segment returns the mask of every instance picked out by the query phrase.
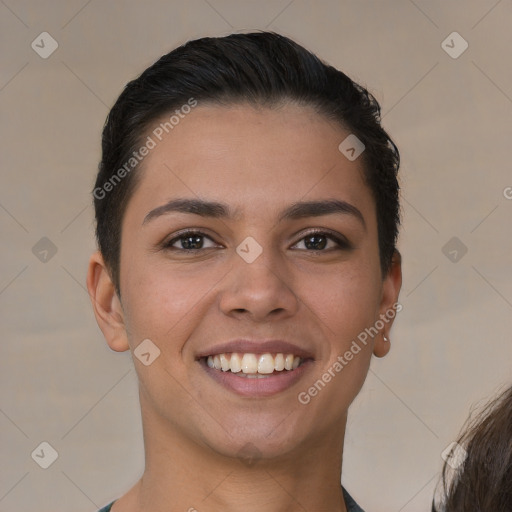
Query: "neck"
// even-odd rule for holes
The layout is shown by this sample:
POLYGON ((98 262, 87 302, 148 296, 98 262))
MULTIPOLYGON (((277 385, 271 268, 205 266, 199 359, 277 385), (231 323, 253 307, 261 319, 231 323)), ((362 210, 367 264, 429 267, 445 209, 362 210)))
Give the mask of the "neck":
POLYGON ((307 441, 289 453, 272 458, 228 457, 219 454, 208 447, 201 446, 178 432, 170 429, 168 424, 145 414, 143 409, 144 439, 146 458, 146 467, 142 477, 133 488, 114 505, 112 512, 167 512, 172 511, 195 512, 234 512, 242 509, 246 512, 266 511, 271 512, 303 512, 308 509, 317 512, 346 512, 340 483, 345 422, 337 428, 335 432, 323 433, 321 437, 307 441))

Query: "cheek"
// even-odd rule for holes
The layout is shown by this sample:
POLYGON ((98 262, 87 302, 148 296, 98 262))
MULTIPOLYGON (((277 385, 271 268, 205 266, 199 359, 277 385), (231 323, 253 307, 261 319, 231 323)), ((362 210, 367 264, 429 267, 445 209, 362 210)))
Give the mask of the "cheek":
POLYGON ((126 269, 122 286, 125 291, 123 301, 126 322, 132 349, 144 338, 152 339, 162 350, 165 346, 166 353, 180 351, 189 334, 190 326, 196 310, 200 310, 208 300, 208 291, 212 291, 221 276, 217 271, 198 272, 185 265, 180 268, 175 265, 171 270, 165 261, 138 263, 132 259, 126 269))
POLYGON ((307 301, 326 327, 326 333, 341 350, 344 345, 376 320, 380 302, 382 286, 379 269, 372 265, 361 262, 344 268, 340 267, 338 272, 331 272, 312 281, 316 285, 304 290, 304 297, 308 297, 307 301))
POLYGON ((355 267, 332 276, 319 284, 316 293, 310 294, 309 306, 322 321, 318 324, 323 330, 323 335, 326 341, 326 350, 322 352, 322 360, 318 361, 318 368, 313 377, 303 388, 297 396, 299 403, 311 407, 312 415, 322 415, 327 425, 340 420, 340 415, 347 409, 359 392, 366 378, 372 354, 372 339, 365 334, 365 329, 373 325, 377 318, 380 299, 380 274, 368 268, 365 273, 355 267))

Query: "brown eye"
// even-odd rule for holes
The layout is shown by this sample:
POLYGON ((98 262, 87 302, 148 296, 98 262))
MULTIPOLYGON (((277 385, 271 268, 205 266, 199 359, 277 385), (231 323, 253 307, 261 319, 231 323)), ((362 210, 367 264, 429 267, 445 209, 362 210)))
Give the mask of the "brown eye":
POLYGON ((213 245, 209 247, 204 247, 205 239, 209 240, 215 244, 211 238, 204 233, 199 231, 185 231, 165 243, 165 248, 167 249, 191 252, 203 249, 209 249, 218 245, 213 245))
POLYGON ((332 250, 348 249, 350 246, 348 242, 341 237, 339 237, 329 232, 321 231, 312 231, 302 238, 294 247, 303 241, 304 241, 304 245, 307 250, 312 251, 326 252, 332 250), (334 246, 332 245, 326 249, 329 244, 329 241, 333 242, 334 246))

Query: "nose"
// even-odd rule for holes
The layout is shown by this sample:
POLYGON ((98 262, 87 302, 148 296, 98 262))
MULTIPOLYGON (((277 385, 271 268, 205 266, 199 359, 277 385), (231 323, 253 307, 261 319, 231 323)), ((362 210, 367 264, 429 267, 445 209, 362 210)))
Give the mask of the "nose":
POLYGON ((263 322, 275 319, 284 319, 295 315, 300 305, 300 301, 292 289, 293 283, 290 271, 285 268, 285 264, 276 252, 264 248, 259 257, 250 264, 235 253, 233 257, 233 266, 225 282, 220 301, 220 308, 224 314, 232 317, 249 318, 255 322, 263 322))

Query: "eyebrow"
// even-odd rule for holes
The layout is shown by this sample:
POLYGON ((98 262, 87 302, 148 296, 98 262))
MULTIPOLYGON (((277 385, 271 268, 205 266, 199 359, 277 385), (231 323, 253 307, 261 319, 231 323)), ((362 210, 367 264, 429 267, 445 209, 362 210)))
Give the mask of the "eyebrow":
MULTIPOLYGON (((144 218, 143 225, 156 218, 173 212, 194 214, 205 217, 233 219, 235 220, 240 218, 240 211, 232 209, 229 205, 214 201, 209 201, 191 198, 176 198, 150 211, 144 218)), ((281 212, 278 221, 291 220, 335 214, 349 215, 359 220, 366 230, 366 224, 364 218, 360 210, 353 205, 345 201, 334 199, 329 200, 303 201, 294 203, 281 212)))

